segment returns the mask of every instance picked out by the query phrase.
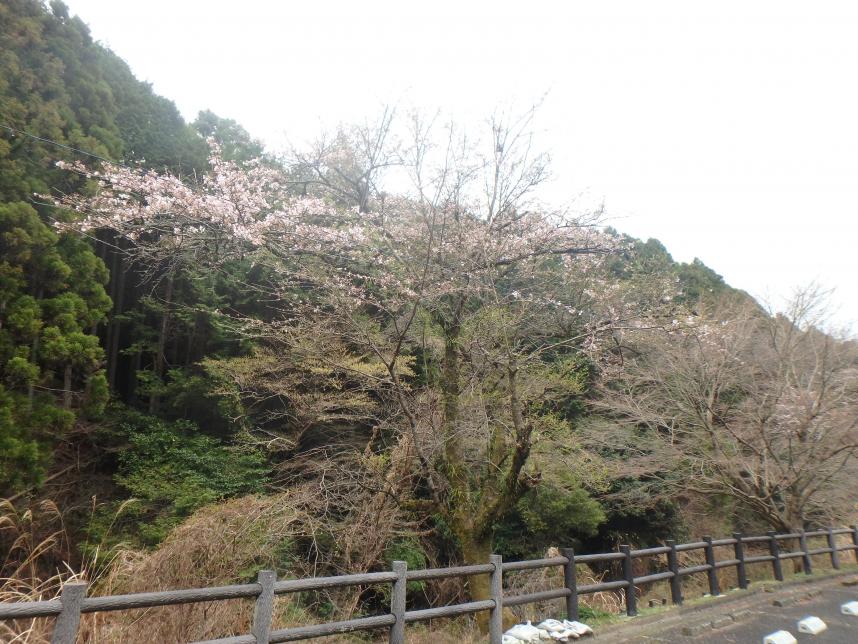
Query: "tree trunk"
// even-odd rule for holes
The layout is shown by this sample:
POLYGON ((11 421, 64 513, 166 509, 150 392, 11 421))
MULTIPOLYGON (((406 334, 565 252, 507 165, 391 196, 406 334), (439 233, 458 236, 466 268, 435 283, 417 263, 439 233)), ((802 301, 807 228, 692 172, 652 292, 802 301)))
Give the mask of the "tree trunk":
POLYGON ((455 491, 459 505, 466 505, 471 497, 471 492, 463 456, 463 446, 458 430, 458 424, 461 392, 460 381, 460 371, 458 347, 460 329, 456 323, 445 325, 445 350, 443 358, 441 384, 443 407, 443 414, 441 430, 444 447, 443 472, 451 489, 455 491))
POLYGON ((128 385, 129 389, 128 398, 128 403, 134 403, 137 399, 137 383, 138 385, 137 375, 142 367, 142 351, 138 349, 135 353, 131 369, 128 372, 128 385))
POLYGON ((67 410, 71 408, 72 394, 71 388, 72 386, 72 364, 67 363, 64 370, 64 383, 63 404, 63 408, 67 410))
MULTIPOLYGON (((172 301, 174 276, 171 271, 167 279, 164 298, 164 309, 160 326, 157 348, 155 358, 155 376, 159 382, 163 378, 165 363, 165 354, 170 318, 170 309, 172 301)), ((149 405, 149 414, 156 413, 159 405, 159 396, 156 392, 150 396, 149 405)))
MULTIPOLYGON (((457 531, 461 546, 464 565, 477 565, 489 563, 492 552, 491 536, 482 537, 476 536, 473 530, 461 525, 457 531)), ((479 601, 491 599, 491 575, 485 575, 476 575, 468 577, 468 588, 471 601, 479 601)), ((487 633, 489 625, 489 611, 481 611, 475 614, 478 626, 483 633, 487 633)), ((505 608, 503 612, 504 629, 511 627, 517 620, 510 609, 505 608)))
POLYGON ((121 323, 117 318, 123 311, 125 284, 125 272, 121 254, 117 252, 113 263, 114 297, 114 309, 108 328, 108 354, 107 358, 108 364, 108 382, 110 391, 116 391, 116 376, 118 365, 119 342, 121 329, 121 323))
MULTIPOLYGON (((31 347, 31 355, 30 357, 33 363, 38 364, 40 344, 40 335, 38 332, 33 339, 31 347)), ((40 286, 37 291, 36 300, 41 303, 43 299, 43 288, 40 286)), ((30 397, 30 403, 33 399, 33 395, 31 390, 30 397)))
POLYGON ((184 366, 190 365, 195 354, 193 350, 196 342, 198 331, 201 321, 201 313, 195 313, 191 331, 186 343, 186 348, 184 360, 184 366))
MULTIPOLYGON (((791 500, 786 510, 784 533, 789 533, 800 532, 804 526, 804 520, 801 511, 795 501, 791 500)), ((804 572, 804 562, 802 557, 797 557, 792 559, 793 572, 797 574, 804 572)), ((797 551, 801 550, 800 539, 789 539, 791 551, 797 551)), ((795 494, 791 490, 790 494, 795 494)))

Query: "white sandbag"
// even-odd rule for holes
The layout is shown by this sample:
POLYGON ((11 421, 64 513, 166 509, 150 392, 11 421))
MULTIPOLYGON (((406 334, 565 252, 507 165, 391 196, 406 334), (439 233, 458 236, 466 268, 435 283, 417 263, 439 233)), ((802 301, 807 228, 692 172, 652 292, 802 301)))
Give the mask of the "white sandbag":
POLYGON ((826 630, 827 626, 823 620, 815 616, 808 616, 797 622, 798 632, 816 635, 826 630))
POLYGON ((780 630, 765 636, 763 640, 763 644, 797 644, 796 638, 789 632, 784 630, 780 630))
POLYGON ((581 622, 577 621, 563 620, 563 625, 570 630, 577 634, 579 636, 590 635, 594 634, 592 628, 585 624, 581 622))
POLYGON ((554 619, 546 619, 537 625, 537 629, 538 628, 545 630, 549 632, 559 632, 564 630, 568 630, 565 625, 561 621, 554 619))
POLYGON ((541 641, 543 636, 547 639, 551 639, 547 632, 532 625, 529 620, 523 624, 517 624, 506 631, 504 635, 510 636, 523 642, 534 643, 541 641))
POLYGON ((551 639, 561 642, 578 639, 579 635, 565 626, 563 622, 555 619, 547 619, 537 625, 537 627, 549 633, 551 639))

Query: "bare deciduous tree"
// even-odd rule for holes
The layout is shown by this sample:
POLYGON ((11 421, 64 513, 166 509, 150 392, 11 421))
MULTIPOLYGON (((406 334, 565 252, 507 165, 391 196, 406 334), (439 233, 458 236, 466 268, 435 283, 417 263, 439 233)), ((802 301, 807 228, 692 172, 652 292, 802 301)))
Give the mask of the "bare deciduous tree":
POLYGON ((360 213, 369 212, 370 200, 379 194, 379 182, 386 170, 402 164, 399 147, 392 132, 396 109, 387 105, 376 122, 367 122, 360 126, 340 127, 334 134, 320 137, 306 150, 294 150, 290 161, 292 181, 303 186, 302 193, 324 192, 344 203, 355 203, 360 213))
POLYGON ((620 376, 605 383, 598 406, 630 431, 624 440, 631 446, 644 443, 648 446, 639 456, 651 473, 671 473, 678 488, 698 493, 726 495, 777 530, 788 531, 832 519, 846 512, 858 461, 858 347, 854 341, 837 339, 823 330, 824 294, 813 288, 798 291, 784 313, 766 313, 748 302, 718 307, 671 329, 637 334, 620 376))

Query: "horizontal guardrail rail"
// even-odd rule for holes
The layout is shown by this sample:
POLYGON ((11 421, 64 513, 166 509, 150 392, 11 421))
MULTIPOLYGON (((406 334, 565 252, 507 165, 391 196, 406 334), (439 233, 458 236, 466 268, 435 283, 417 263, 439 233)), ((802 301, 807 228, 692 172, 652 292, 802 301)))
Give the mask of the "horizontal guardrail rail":
POLYGON ((627 615, 637 615, 636 594, 638 586, 669 580, 672 602, 678 605, 683 603, 681 577, 706 573, 711 596, 720 594, 718 570, 736 567, 739 588, 748 588, 747 565, 770 563, 775 580, 783 581, 782 561, 801 557, 805 574, 812 574, 812 556, 829 555, 832 568, 840 569, 840 553, 852 551, 858 562, 858 526, 753 536, 734 533, 731 537, 716 539, 706 536, 700 541, 682 544, 669 540, 664 545, 634 550, 629 545, 620 545, 619 552, 576 555, 571 548, 561 548, 561 556, 504 563, 499 555, 491 555, 489 563, 436 569, 408 570, 405 562, 395 560, 390 571, 277 581, 275 571, 259 571, 256 583, 206 588, 150 592, 86 598, 86 583, 77 582, 66 583, 58 599, 0 603, 0 620, 10 620, 55 617, 52 644, 75 644, 82 614, 239 599, 254 599, 255 605, 251 633, 200 642, 195 644, 262 644, 297 641, 336 634, 387 628, 391 644, 404 644, 405 624, 490 611, 490 643, 498 644, 502 641, 502 608, 565 598, 567 618, 579 619, 578 600, 580 596, 600 592, 623 591, 627 615), (272 630, 274 600, 277 595, 372 584, 391 584, 390 613, 334 622, 272 630), (490 575, 491 598, 434 608, 406 610, 407 582, 476 575, 490 575), (563 567, 564 587, 512 596, 503 595, 503 573, 549 568, 563 567), (621 562, 623 578, 577 586, 576 566, 582 564, 621 562), (643 558, 666 556, 665 570, 635 577, 634 560, 643 558), (706 563, 684 567, 680 565, 680 554, 702 549, 706 563), (746 545, 768 546, 769 554, 746 556, 746 545), (717 560, 714 549, 730 547, 734 549, 732 558, 717 560), (781 542, 798 541, 799 550, 781 551, 781 542), (825 547, 809 547, 808 539, 826 539, 825 547), (851 544, 838 545, 836 537, 851 534, 851 544))

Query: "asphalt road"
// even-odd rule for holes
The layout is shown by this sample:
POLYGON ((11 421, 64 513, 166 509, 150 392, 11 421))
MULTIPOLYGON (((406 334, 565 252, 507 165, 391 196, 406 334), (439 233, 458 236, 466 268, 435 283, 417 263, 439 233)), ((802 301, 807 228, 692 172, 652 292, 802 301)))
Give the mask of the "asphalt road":
POLYGON ((615 626, 596 630, 596 642, 607 644, 761 644, 765 636, 779 630, 789 631, 800 643, 858 644, 858 616, 843 615, 840 611, 841 604, 858 599, 858 579, 854 571, 784 584, 771 584, 747 591, 733 591, 707 602, 631 619, 615 626), (797 621, 808 616, 817 616, 829 627, 819 635, 798 633, 797 621))
POLYGON ((765 603, 758 602, 756 606, 746 608, 747 615, 738 621, 719 629, 704 629, 693 636, 683 635, 679 627, 672 628, 669 632, 643 637, 637 641, 662 644, 694 644, 715 643, 738 644, 761 644, 765 636, 779 630, 788 630, 800 643, 829 644, 858 644, 858 616, 841 615, 840 606, 848 601, 858 600, 858 586, 848 587, 833 585, 820 590, 817 596, 783 607, 774 606, 770 601, 765 603), (828 628, 818 635, 799 633, 797 625, 799 620, 812 615, 822 619, 828 628))
MULTIPOLYGON (((825 588, 817 597, 787 607, 765 606, 753 610, 749 619, 717 631, 712 631, 695 639, 686 639, 694 642, 761 643, 766 635, 778 630, 788 630, 800 642, 810 642, 822 644, 858 644, 858 616, 841 615, 840 606, 848 601, 858 600, 858 587, 836 587, 825 588), (826 623, 828 629, 817 635, 803 634, 798 632, 797 621, 811 615, 819 617, 826 623)), ((676 641, 681 640, 665 640, 665 644, 676 641)))

